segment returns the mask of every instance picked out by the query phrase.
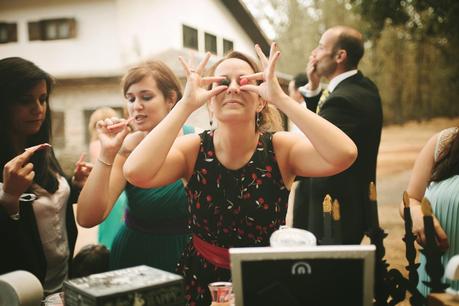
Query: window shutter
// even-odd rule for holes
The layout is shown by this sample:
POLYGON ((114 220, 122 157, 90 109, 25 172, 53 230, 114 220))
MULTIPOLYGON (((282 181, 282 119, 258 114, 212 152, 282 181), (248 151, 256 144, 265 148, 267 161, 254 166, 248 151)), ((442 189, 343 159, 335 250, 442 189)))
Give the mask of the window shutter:
POLYGON ((32 41, 36 40, 40 40, 42 39, 41 30, 41 22, 39 21, 35 22, 28 22, 28 28, 29 40, 32 41))
POLYGON ((223 39, 223 54, 225 55, 231 51, 232 51, 234 47, 233 46, 233 42, 229 40, 225 39, 223 39))
POLYGON ((9 23, 11 24, 7 24, 8 41, 11 42, 17 42, 17 24, 15 23, 9 23))

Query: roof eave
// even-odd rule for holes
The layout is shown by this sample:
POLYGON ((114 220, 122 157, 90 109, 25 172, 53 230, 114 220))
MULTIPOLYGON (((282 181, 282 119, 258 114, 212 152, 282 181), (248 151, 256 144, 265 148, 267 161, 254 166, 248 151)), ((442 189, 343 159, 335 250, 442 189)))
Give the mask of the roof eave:
POLYGON ((220 0, 223 4, 235 18, 254 43, 258 44, 265 54, 269 54, 271 42, 266 36, 248 9, 241 1, 237 0, 220 0))

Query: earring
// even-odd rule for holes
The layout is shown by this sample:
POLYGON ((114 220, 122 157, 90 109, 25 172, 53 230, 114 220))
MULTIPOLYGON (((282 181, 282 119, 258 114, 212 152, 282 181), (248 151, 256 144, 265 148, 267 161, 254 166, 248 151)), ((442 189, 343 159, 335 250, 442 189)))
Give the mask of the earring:
POLYGON ((209 119, 209 124, 211 128, 213 125, 213 120, 212 119, 213 118, 209 119))
POLYGON ((257 130, 260 126, 261 122, 260 114, 258 111, 256 114, 256 128, 257 130))

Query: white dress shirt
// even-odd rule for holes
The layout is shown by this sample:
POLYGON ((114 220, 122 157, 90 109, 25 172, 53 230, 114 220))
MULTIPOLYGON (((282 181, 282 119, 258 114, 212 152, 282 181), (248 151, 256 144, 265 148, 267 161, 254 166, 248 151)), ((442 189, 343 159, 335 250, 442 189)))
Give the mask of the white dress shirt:
POLYGON ((300 92, 306 97, 313 97, 319 95, 323 88, 324 89, 328 89, 329 93, 333 92, 337 85, 347 78, 348 78, 358 73, 358 69, 353 69, 355 70, 350 70, 338 75, 333 78, 327 86, 323 84, 319 86, 314 90, 310 90, 307 88, 307 84, 304 86, 299 88, 300 92))

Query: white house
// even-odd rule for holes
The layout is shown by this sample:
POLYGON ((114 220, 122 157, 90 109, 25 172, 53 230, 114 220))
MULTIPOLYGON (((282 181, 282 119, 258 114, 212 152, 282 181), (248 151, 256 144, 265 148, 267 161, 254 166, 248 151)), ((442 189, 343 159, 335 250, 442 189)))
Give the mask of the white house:
MULTIPOLYGON (((269 42, 243 3, 238 0, 194 0, 190 1, 176 0, 17 0, 13 1, 0 1, 0 57, 19 56, 30 60, 57 78, 56 87, 51 100, 55 125, 54 130, 55 146, 60 159, 75 161, 81 152, 86 151, 87 139, 87 121, 91 112, 99 106, 109 106, 121 109, 124 103, 119 84, 119 80, 128 67, 140 61, 150 58, 159 58, 168 63, 179 76, 183 75, 177 57, 181 54, 187 57, 192 53, 199 58, 206 50, 214 54, 214 60, 229 50, 235 49, 255 56, 253 45, 258 42, 266 53, 269 49, 269 42)), ((193 115, 189 123, 202 128, 208 127, 207 114, 203 108, 193 115)))

